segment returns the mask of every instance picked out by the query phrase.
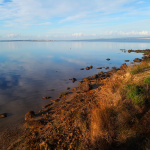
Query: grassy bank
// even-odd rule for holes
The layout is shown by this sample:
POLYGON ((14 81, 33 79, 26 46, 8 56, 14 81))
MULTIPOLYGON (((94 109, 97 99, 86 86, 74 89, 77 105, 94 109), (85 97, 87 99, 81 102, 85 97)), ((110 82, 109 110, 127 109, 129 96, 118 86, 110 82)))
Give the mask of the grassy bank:
POLYGON ((150 55, 146 52, 146 59, 139 64, 132 64, 129 68, 124 64, 119 69, 115 69, 106 73, 100 72, 99 74, 86 78, 82 81, 80 81, 78 87, 71 89, 67 92, 61 94, 60 98, 52 101, 49 105, 44 106, 40 112, 36 114, 34 118, 29 119, 25 122, 26 134, 8 148, 11 149, 23 149, 27 150, 31 149, 44 150, 55 150, 53 149, 62 150, 60 149, 69 150, 83 150, 105 150, 109 149, 120 150, 150 150, 150 62, 148 59, 150 55))

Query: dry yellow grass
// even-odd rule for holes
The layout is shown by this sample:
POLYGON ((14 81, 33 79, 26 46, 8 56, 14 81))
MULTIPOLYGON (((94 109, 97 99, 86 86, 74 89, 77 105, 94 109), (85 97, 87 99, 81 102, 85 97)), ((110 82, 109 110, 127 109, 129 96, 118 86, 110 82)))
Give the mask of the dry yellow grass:
MULTIPOLYGON (((126 148, 130 149, 131 145, 129 145, 133 142, 136 146, 135 142, 137 142, 141 143, 141 141, 146 137, 142 137, 142 134, 146 136, 150 135, 150 131, 147 129, 150 124, 149 119, 150 121, 150 116, 146 115, 146 113, 149 109, 149 103, 148 101, 148 105, 145 105, 141 107, 133 105, 132 101, 131 100, 126 98, 122 93, 123 88, 127 85, 130 84, 141 85, 145 87, 144 82, 144 78, 149 77, 150 77, 150 64, 147 62, 143 62, 140 64, 131 66, 125 71, 119 71, 110 78, 105 80, 103 83, 104 84, 101 88, 97 93, 97 99, 99 102, 99 106, 95 108, 92 110, 91 119, 91 140, 93 144, 96 148, 107 149, 114 143, 120 143, 120 148, 122 147, 123 143, 126 143, 126 148), (132 75, 131 71, 135 70, 140 68, 141 72, 139 72, 135 75, 132 75), (136 116, 144 114, 145 114, 144 117, 139 118, 136 116), (145 132, 142 126, 144 121, 145 127, 146 131, 145 132), (98 141, 101 141, 102 145, 98 144, 98 141)), ((149 96, 148 96, 150 93, 146 93, 148 98, 146 99, 149 101, 149 96)))

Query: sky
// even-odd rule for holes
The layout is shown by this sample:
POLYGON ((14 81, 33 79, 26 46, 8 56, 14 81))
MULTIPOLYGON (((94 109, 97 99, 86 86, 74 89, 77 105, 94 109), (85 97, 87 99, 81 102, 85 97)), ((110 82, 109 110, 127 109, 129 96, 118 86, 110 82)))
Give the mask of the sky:
POLYGON ((150 37, 150 0, 0 0, 0 40, 52 40, 85 39, 112 38, 125 37, 150 37))

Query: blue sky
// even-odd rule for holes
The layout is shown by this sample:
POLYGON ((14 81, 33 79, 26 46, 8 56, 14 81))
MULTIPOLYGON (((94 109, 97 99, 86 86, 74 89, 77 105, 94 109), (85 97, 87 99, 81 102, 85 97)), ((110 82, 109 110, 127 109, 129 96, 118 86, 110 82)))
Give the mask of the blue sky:
POLYGON ((0 0, 0 40, 10 39, 75 39, 88 39, 107 38, 130 37, 150 37, 150 0, 86 0, 0 0))

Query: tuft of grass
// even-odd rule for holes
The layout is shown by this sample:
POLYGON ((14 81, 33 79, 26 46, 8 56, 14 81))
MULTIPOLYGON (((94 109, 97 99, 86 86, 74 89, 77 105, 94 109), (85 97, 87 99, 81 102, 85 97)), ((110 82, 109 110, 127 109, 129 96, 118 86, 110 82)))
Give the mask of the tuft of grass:
POLYGON ((145 93, 144 95, 145 91, 144 87, 133 84, 133 85, 130 84, 125 87, 126 92, 125 96, 126 94, 126 97, 132 100, 133 104, 138 105, 143 105, 145 102, 145 93))
POLYGON ((135 67, 134 66, 133 70, 130 71, 130 74, 134 75, 135 74, 139 74, 137 73, 143 72, 142 68, 139 66, 135 67))
POLYGON ((146 77, 148 78, 144 78, 144 83, 148 84, 149 86, 150 82, 150 77, 146 77))
POLYGON ((145 72, 143 71, 147 68, 149 68, 149 66, 148 61, 144 61, 139 64, 133 65, 134 66, 130 67, 129 73, 130 71, 130 74, 135 75, 133 74, 137 74, 141 72, 145 72))

